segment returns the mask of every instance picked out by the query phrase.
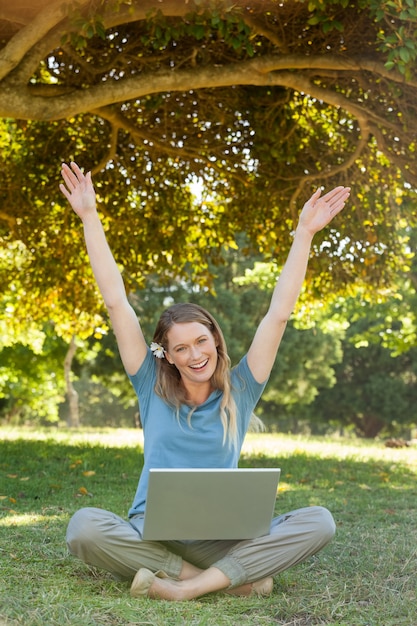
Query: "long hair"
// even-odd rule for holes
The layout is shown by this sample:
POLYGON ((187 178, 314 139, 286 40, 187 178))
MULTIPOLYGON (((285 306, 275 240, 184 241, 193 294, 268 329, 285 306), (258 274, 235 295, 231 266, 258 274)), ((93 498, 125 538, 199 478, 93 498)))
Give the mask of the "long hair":
MULTIPOLYGON (((152 341, 159 343, 166 351, 168 344, 167 333, 174 324, 196 322, 204 325, 212 334, 217 345, 218 358, 216 368, 210 381, 213 389, 218 389, 222 391, 222 397, 220 407, 220 417, 224 431, 223 444, 228 441, 231 446, 235 446, 237 439, 237 408, 231 392, 230 363, 225 340, 219 325, 212 315, 199 305, 191 303, 177 303, 165 310, 158 321, 152 341)), ((179 371, 174 365, 170 364, 166 358, 157 359, 157 379, 155 389, 156 393, 169 404, 176 408, 178 418, 180 405, 187 402, 185 387, 180 383, 181 379, 179 371)), ((195 406, 190 412, 188 418, 190 422, 195 406)))

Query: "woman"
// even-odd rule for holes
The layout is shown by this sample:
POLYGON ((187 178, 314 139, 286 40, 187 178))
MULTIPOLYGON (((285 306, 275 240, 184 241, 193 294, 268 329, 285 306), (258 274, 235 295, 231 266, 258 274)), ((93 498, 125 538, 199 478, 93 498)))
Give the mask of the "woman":
POLYGON ((334 535, 335 527, 331 513, 322 507, 307 507, 279 516, 272 521, 270 534, 253 540, 236 541, 148 542, 141 539, 149 467, 236 467, 241 447, 252 413, 269 377, 288 319, 294 307, 303 283, 313 236, 330 222, 343 208, 349 196, 350 188, 337 187, 322 197, 320 190, 315 192, 302 210, 291 249, 272 296, 269 308, 257 329, 249 351, 231 372, 223 334, 213 317, 202 308, 192 304, 177 304, 163 313, 157 326, 152 344, 148 348, 136 315, 127 298, 122 278, 108 245, 96 208, 96 198, 90 171, 85 176, 76 163, 62 166, 63 183, 60 189, 82 221, 89 259, 111 320, 123 364, 138 396, 145 441, 145 461, 134 500, 127 521, 108 511, 91 507, 79 510, 70 521, 67 533, 69 551, 88 563, 105 569, 122 579, 132 579, 131 595, 171 600, 189 600, 211 592, 223 590, 236 595, 270 595, 274 575, 304 560, 325 546, 334 535))

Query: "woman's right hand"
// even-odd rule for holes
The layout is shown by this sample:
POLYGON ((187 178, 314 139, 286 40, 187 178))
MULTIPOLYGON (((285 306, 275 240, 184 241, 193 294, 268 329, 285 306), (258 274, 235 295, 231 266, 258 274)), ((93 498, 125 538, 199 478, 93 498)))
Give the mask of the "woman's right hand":
POLYGON ((69 166, 63 163, 61 172, 65 185, 62 182, 59 186, 60 190, 67 199, 75 212, 82 220, 89 214, 96 211, 96 196, 90 172, 85 175, 75 162, 71 162, 69 166))

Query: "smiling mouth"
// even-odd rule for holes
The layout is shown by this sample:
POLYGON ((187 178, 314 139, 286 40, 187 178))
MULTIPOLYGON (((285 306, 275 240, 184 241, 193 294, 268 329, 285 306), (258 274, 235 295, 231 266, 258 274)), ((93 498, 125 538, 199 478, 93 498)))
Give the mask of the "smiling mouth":
POLYGON ((200 370, 204 368, 207 364, 208 363, 208 359, 205 360, 205 361, 197 365, 191 365, 190 368, 196 371, 196 370, 200 370))

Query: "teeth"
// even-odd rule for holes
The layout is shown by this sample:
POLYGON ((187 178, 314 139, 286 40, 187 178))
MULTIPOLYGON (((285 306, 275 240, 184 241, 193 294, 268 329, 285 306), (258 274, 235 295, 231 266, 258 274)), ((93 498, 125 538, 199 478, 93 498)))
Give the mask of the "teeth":
POLYGON ((208 358, 204 363, 198 365, 190 366, 192 369, 201 369, 207 364, 208 360, 208 358))

